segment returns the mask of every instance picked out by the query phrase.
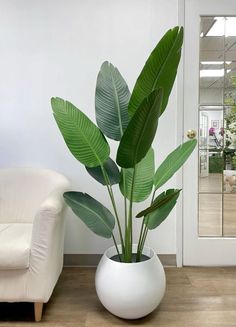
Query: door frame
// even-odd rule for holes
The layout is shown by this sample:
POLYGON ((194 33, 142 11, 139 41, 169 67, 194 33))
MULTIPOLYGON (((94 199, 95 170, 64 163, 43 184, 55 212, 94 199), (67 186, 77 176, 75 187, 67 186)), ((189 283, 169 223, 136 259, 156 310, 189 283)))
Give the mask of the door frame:
MULTIPOLYGON (((177 144, 183 143, 184 137, 184 55, 185 43, 183 43, 182 54, 181 59, 178 70, 177 83, 177 134, 176 136, 177 144)), ((177 267, 183 267, 183 240, 184 242, 183 235, 183 209, 184 201, 183 192, 181 192, 181 197, 176 209, 176 263, 177 267)), ((185 0, 178 0, 178 25, 185 27, 185 0)), ((176 178, 176 182, 179 188, 183 188, 183 168, 181 168, 177 174, 176 178)))

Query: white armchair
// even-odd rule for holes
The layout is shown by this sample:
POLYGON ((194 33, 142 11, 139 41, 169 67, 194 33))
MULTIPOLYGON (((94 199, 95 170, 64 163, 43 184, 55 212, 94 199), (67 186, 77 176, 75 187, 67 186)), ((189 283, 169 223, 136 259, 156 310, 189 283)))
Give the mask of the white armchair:
POLYGON ((63 263, 64 230, 65 222, 63 215, 65 207, 62 195, 68 189, 70 184, 64 176, 53 171, 41 169, 25 168, 12 168, 8 169, 0 169, 0 302, 34 302, 35 314, 35 321, 41 320, 43 306, 49 299, 60 274, 62 269, 63 263))

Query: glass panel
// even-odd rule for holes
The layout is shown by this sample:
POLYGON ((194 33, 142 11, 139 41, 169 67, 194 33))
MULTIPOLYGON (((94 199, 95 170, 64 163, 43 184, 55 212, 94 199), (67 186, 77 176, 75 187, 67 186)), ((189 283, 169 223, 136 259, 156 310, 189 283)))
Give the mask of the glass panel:
POLYGON ((200 149, 208 149, 212 151, 216 151, 221 150, 223 149, 224 137, 223 129, 224 125, 223 120, 223 113, 224 113, 223 109, 224 108, 219 106, 217 110, 202 110, 209 107, 200 107, 199 118, 199 145, 200 149))
MULTIPOLYGON (((224 173, 224 193, 236 193, 236 171, 234 170, 225 170, 224 173)), ((235 216, 236 218, 236 214, 235 212, 235 216)))
POLYGON ((210 174, 203 176, 202 175, 199 179, 199 192, 204 193, 221 193, 222 191, 222 174, 220 173, 210 173, 210 174))
POLYGON ((212 110, 207 107, 200 107, 199 118, 199 192, 208 193, 222 193, 222 184, 224 167, 223 144, 223 107, 218 107, 218 110, 212 110))
POLYGON ((223 104, 224 71, 224 22, 222 19, 215 17, 202 17, 201 20, 200 43, 200 86, 199 90, 200 104, 223 104), (214 27, 218 30, 216 34, 214 31, 214 27))
POLYGON ((224 118, 224 159, 225 163, 224 168, 224 191, 225 193, 229 193, 234 192, 234 190, 235 186, 233 184, 232 179, 233 181, 233 176, 236 175, 236 107, 234 106, 227 106, 229 107, 225 107, 224 118))
POLYGON ((236 103, 236 17, 226 17, 225 22, 225 65, 224 96, 224 103, 228 105, 235 105, 236 103))
POLYGON ((199 179, 201 180, 203 178, 208 176, 209 174, 209 166, 208 159, 209 161, 208 152, 207 150, 200 150, 199 153, 199 179))
POLYGON ((230 64, 226 65, 225 72, 225 78, 224 83, 225 87, 224 94, 224 101, 225 105, 235 105, 236 103, 236 61, 229 61, 230 64))
MULTIPOLYGON (((236 194, 225 194, 224 197, 223 207, 224 209, 224 214, 223 219, 224 217, 223 224, 223 235, 229 237, 236 236, 236 194)), ((232 177, 232 183, 234 186, 236 191, 236 177, 235 175, 233 179, 232 177)))
POLYGON ((222 193, 222 185, 224 169, 224 163, 223 152, 218 152, 213 154, 209 151, 202 150, 200 151, 199 152, 199 170, 200 168, 199 177, 199 192, 202 193, 222 193))
POLYGON ((199 194, 199 235, 204 236, 222 236, 222 195, 220 194, 199 194))
POLYGON ((232 107, 227 107, 225 108, 224 117, 224 140, 225 148, 226 148, 230 151, 228 152, 232 152, 236 150, 236 106, 230 106, 232 107))

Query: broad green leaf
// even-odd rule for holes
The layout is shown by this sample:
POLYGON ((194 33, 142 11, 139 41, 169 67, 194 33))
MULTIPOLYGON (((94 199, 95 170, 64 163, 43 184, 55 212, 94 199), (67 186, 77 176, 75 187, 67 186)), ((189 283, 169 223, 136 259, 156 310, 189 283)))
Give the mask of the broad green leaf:
MULTIPOLYGON (((150 149, 145 157, 136 165, 135 172, 135 177, 133 197, 133 202, 140 202, 145 200, 149 196, 151 192, 153 187, 154 167, 154 153, 153 149, 150 149)), ((121 180, 119 185, 121 192, 126 198, 131 199, 131 191, 133 176, 134 169, 132 168, 126 169, 122 168, 121 175, 121 180), (124 175, 125 177, 125 188, 124 185, 124 175)))
POLYGON ((150 148, 156 133, 159 118, 163 95, 163 89, 155 90, 146 98, 145 98, 132 118, 127 128, 122 137, 117 153, 117 160, 118 165, 124 168, 132 168, 139 162, 144 158, 150 148))
MULTIPOLYGON (((104 168, 107 174, 108 180, 109 178, 110 185, 118 184, 120 181, 120 172, 115 162, 110 158, 108 158, 108 159, 103 165, 104 168)), ((89 174, 100 183, 104 185, 106 185, 106 183, 104 179, 102 171, 101 166, 100 166, 92 168, 86 167, 85 167, 89 174)))
POLYGON ((51 103, 55 119, 60 130, 67 145, 69 149, 76 159, 88 167, 95 167, 103 164, 107 160, 109 156, 110 150, 109 146, 104 136, 97 126, 82 112, 71 103, 60 98, 52 98, 51 103))
POLYGON ((177 190, 168 190, 165 195, 165 192, 160 195, 159 194, 159 199, 161 202, 161 198, 163 199, 168 195, 166 194, 171 193, 175 194, 174 196, 157 208, 157 209, 145 216, 144 221, 144 222, 148 229, 153 229, 159 226, 168 216, 171 211, 174 207, 177 201, 178 195, 179 197, 179 192, 174 192, 177 190))
POLYGON ((161 193, 154 201, 151 206, 142 211, 135 216, 138 218, 145 216, 146 216, 157 209, 161 207, 173 199, 177 199, 181 190, 175 189, 168 189, 168 190, 161 193))
POLYGON ((97 80, 95 100, 96 116, 96 120, 99 127, 104 134, 108 137, 115 140, 120 140, 129 122, 128 109, 128 104, 130 97, 130 93, 127 84, 118 70, 118 69, 108 62, 104 62, 101 67, 97 80))
POLYGON ((99 202, 87 194, 79 192, 65 192, 64 197, 66 202, 71 208, 75 215, 81 219, 87 226, 90 229, 96 234, 103 237, 107 238, 111 238, 112 234, 115 224, 115 219, 111 212, 99 202))
POLYGON ((197 143, 197 140, 193 139, 195 140, 190 140, 186 142, 178 147, 166 157, 166 158, 159 167, 156 172, 154 178, 154 183, 155 189, 157 189, 167 182, 174 174, 186 161, 193 151, 197 143))
POLYGON ((155 89, 162 87, 164 92, 163 100, 162 104, 161 113, 163 113, 165 109, 168 102, 169 96, 172 89, 177 72, 177 70, 181 55, 181 49, 183 41, 183 27, 179 28, 178 26, 168 31, 159 42, 152 52, 144 66, 137 80, 132 93, 128 109, 130 117, 132 117, 144 99, 155 89))

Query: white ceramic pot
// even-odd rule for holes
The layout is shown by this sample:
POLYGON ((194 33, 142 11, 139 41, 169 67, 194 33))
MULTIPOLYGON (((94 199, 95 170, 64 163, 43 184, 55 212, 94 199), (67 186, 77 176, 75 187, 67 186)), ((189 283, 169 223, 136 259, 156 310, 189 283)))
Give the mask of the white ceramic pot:
MULTIPOLYGON (((106 251, 101 259, 96 271, 95 284, 98 297, 105 308, 113 314, 121 318, 130 319, 135 319, 143 317, 152 312, 159 304, 164 296, 166 284, 165 273, 162 265, 158 257, 152 249, 144 246, 143 254, 151 258, 146 261, 135 263, 124 263, 113 261, 110 258, 117 254, 115 247, 113 246, 106 251)), ((136 253, 137 245, 133 245, 133 253, 136 253)))

